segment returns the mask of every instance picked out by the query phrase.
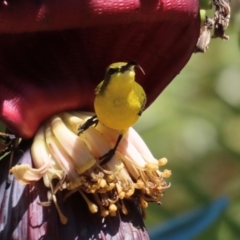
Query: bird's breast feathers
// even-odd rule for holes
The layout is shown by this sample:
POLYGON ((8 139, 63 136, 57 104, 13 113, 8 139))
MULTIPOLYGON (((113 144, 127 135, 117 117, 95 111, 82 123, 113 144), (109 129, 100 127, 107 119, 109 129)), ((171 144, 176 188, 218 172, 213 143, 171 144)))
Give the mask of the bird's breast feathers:
POLYGON ((131 126, 137 121, 139 117, 139 113, 142 108, 142 101, 143 103, 142 96, 140 99, 138 94, 134 91, 130 91, 126 96, 122 96, 122 94, 111 94, 111 96, 106 96, 107 92, 101 96, 101 94, 96 96, 94 104, 96 114, 99 120, 107 126, 114 129, 121 130, 127 129, 131 126))

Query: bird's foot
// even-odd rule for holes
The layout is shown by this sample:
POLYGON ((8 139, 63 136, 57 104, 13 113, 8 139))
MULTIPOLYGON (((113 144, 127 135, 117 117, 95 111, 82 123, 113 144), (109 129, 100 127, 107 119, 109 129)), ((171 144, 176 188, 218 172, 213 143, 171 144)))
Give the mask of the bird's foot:
POLYGON ((100 162, 101 160, 100 165, 103 165, 110 161, 111 159, 114 155, 116 150, 114 149, 110 149, 108 152, 100 157, 99 158, 100 162))
POLYGON ((91 126, 95 125, 93 126, 96 127, 98 123, 98 120, 96 115, 94 115, 94 116, 90 118, 83 124, 78 127, 78 134, 76 135, 80 135, 81 134, 91 126))

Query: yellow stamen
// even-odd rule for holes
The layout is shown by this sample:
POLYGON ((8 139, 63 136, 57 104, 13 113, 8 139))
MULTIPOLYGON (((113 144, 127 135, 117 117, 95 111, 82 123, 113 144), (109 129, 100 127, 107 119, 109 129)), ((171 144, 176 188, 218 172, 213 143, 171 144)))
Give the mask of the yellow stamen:
POLYGON ((171 170, 169 170, 165 169, 162 174, 163 174, 164 179, 165 178, 169 178, 171 175, 171 170))
POLYGON ((99 210, 98 209, 97 205, 96 205, 89 200, 83 192, 79 190, 80 193, 86 202, 91 213, 95 213, 99 210))

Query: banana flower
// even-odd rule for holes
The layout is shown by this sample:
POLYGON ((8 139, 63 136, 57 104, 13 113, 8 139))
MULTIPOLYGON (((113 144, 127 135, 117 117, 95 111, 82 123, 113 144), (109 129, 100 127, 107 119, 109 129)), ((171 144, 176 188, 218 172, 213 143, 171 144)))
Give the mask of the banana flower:
POLYGON ((18 183, 13 175, 8 179, 9 165, 8 156, 1 160, 0 213, 0 239, 149 239, 141 214, 149 201, 159 202, 163 192, 169 185, 163 180, 171 173, 156 169, 166 163, 165 159, 155 160, 146 149, 142 151, 135 140, 136 134, 131 128, 120 146, 114 159, 103 168, 97 164, 95 157, 111 145, 116 133, 109 131, 100 125, 91 129, 94 138, 90 140, 87 132, 75 142, 89 148, 91 140, 92 151, 83 150, 84 158, 66 162, 61 158, 78 155, 79 147, 63 145, 64 137, 58 129, 59 123, 67 127, 69 136, 76 131, 73 122, 82 120, 77 110, 93 111, 94 89, 104 74, 106 66, 113 62, 135 60, 141 64, 147 77, 139 76, 138 82, 144 87, 148 98, 147 107, 151 104, 161 92, 182 69, 190 58, 198 39, 200 26, 198 0, 134 0, 110 1, 94 0, 24 1, 9 1, 0 3, 0 100, 1 108, 0 118, 10 131, 22 140, 14 155, 12 173, 18 168, 22 168, 23 175, 16 175, 25 185, 18 183), (107 131, 102 141, 97 137, 107 131), (160 182, 160 190, 155 185, 155 180, 160 182), (150 172, 144 173, 146 168, 150 172), (41 156, 42 162, 38 162, 41 156))

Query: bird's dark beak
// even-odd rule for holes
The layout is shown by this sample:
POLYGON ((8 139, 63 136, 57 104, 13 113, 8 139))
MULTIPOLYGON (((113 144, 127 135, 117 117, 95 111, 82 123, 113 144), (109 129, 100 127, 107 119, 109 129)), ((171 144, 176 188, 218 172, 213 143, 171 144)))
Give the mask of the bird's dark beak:
POLYGON ((143 74, 144 76, 145 74, 145 73, 142 67, 138 64, 136 65, 135 66, 139 68, 143 74))
POLYGON ((124 66, 121 68, 121 71, 124 72, 128 70, 132 67, 138 67, 145 76, 145 73, 142 67, 135 61, 131 61, 129 62, 124 66))

